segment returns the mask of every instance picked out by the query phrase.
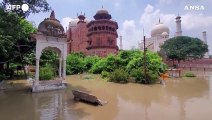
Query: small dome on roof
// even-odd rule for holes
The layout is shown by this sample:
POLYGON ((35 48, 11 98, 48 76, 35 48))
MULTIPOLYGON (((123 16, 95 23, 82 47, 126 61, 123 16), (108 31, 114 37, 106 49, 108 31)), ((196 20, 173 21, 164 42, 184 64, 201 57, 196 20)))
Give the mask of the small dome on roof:
POLYGON ((60 21, 55 18, 55 14, 54 11, 52 11, 50 16, 49 18, 45 18, 39 25, 38 28, 38 32, 40 32, 44 34, 49 36, 53 36, 58 37, 66 35, 64 33, 64 29, 62 25, 61 26, 60 21))
POLYGON ((103 8, 103 5, 102 8, 96 12, 95 16, 94 14, 94 19, 96 20, 105 19, 109 19, 110 20, 112 18, 108 11, 107 10, 103 8))
POLYGON ((170 35, 166 32, 163 32, 161 35, 162 37, 166 37, 170 35))
POLYGON ((98 10, 96 14, 109 14, 109 13, 106 9, 102 8, 99 10, 98 10))
MULTIPOLYGON (((79 18, 72 18, 69 23, 69 28, 72 27, 76 27, 78 22, 79 22, 79 18)), ((86 18, 85 19, 84 21, 87 23, 89 23, 90 20, 86 18)))

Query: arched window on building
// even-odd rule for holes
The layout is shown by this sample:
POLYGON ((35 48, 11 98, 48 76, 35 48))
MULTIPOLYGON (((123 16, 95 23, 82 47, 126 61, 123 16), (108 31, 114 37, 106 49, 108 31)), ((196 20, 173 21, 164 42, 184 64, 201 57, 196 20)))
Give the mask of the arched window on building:
POLYGON ((98 30, 101 30, 101 26, 98 26, 98 30))
POLYGON ((88 43, 89 45, 89 47, 92 43, 92 39, 89 39, 88 43))
POLYGON ((107 42, 108 46, 112 46, 113 45, 113 41, 111 37, 108 37, 108 38, 107 42))
POLYGON ((111 27, 109 27, 109 31, 111 31, 111 27))
POLYGON ((102 43, 101 38, 99 37, 97 37, 96 41, 96 45, 100 46, 102 43))
POLYGON ((97 27, 94 27, 94 31, 97 31, 97 27))

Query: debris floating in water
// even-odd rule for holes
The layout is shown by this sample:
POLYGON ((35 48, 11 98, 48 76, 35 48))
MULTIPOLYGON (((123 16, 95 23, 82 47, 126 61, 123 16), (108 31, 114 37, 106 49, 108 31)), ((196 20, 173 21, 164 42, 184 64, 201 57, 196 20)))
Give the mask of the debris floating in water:
POLYGON ((74 100, 79 101, 83 101, 93 104, 97 105, 101 105, 102 107, 102 105, 108 103, 105 101, 100 100, 95 96, 90 94, 82 91, 76 90, 72 90, 72 92, 74 96, 74 100))

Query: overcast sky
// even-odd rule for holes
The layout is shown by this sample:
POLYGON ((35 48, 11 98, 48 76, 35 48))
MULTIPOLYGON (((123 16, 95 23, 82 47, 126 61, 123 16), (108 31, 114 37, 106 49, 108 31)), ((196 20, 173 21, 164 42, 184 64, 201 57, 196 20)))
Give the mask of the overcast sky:
MULTIPOLYGON (((212 54, 212 9, 212 0, 150 0, 90 0, 47 0, 50 5, 55 12, 57 19, 61 21, 61 22, 64 27, 68 26, 68 24, 72 19, 77 17, 77 13, 85 12, 87 18, 91 20, 95 14, 97 10, 99 10, 103 5, 105 9, 107 9, 112 16, 112 20, 113 19, 118 22, 119 27, 118 34, 123 36, 123 49, 129 49, 133 47, 137 47, 139 41, 141 41, 143 34, 143 28, 145 31, 145 35, 149 38, 152 27, 158 22, 159 17, 163 23, 170 27, 170 37, 173 37, 176 29, 175 24, 175 17, 179 14, 182 18, 182 27, 183 35, 195 37, 202 39, 202 32, 207 30, 207 39, 209 46, 210 54, 212 54), (192 6, 190 5, 203 6, 205 10, 185 10, 185 6, 192 6)), ((40 13, 33 15, 33 14, 28 17, 28 20, 33 21, 38 25, 43 19, 49 16, 50 12, 48 13, 40 13)))

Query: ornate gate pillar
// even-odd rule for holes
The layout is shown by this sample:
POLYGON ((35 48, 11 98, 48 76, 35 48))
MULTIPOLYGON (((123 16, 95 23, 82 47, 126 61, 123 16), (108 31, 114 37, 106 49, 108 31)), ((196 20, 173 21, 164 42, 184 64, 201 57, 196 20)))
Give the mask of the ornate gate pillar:
POLYGON ((59 73, 59 78, 63 77, 62 76, 62 58, 60 56, 59 61, 59 72, 58 75, 59 73))
POLYGON ((37 85, 39 84, 39 65, 40 59, 38 58, 36 58, 36 71, 34 72, 36 72, 35 76, 35 80, 34 84, 37 85))
POLYGON ((63 59, 63 80, 65 80, 66 76, 66 59, 63 59))

